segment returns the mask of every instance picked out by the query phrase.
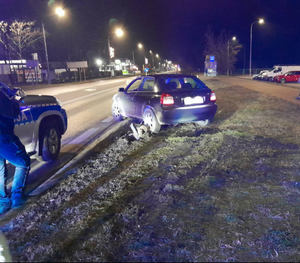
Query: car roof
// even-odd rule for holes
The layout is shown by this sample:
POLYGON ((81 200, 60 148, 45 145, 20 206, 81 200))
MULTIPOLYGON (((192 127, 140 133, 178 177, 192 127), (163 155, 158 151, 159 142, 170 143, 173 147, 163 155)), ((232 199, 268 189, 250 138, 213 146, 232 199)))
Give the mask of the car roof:
POLYGON ((195 77, 194 75, 188 74, 149 74, 151 75, 142 76, 145 77, 153 77, 158 79, 159 78, 178 78, 191 77, 195 77))

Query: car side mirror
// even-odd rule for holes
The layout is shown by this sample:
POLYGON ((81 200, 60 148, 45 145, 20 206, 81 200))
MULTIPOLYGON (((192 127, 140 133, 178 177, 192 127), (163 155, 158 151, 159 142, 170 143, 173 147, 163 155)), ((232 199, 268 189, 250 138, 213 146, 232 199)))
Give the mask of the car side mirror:
POLYGON ((119 92, 124 92, 125 90, 122 86, 120 89, 119 87, 119 92))

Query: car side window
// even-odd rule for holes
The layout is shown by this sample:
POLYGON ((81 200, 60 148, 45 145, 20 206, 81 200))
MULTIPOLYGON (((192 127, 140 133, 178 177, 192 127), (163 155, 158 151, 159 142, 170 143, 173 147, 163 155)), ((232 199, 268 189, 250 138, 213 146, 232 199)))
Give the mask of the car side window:
POLYGON ((138 79, 136 80, 130 84, 131 85, 127 88, 126 92, 128 93, 133 92, 138 90, 140 86, 142 81, 141 79, 138 79))
POLYGON ((139 90, 142 91, 154 91, 155 81, 155 79, 151 77, 152 78, 144 78, 144 80, 142 86, 141 85, 139 90))

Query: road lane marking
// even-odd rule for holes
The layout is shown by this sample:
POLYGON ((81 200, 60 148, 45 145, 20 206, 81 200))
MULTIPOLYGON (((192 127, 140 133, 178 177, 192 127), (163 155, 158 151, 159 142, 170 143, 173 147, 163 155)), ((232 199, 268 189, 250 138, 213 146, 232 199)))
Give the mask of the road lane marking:
MULTIPOLYGON (((96 92, 83 96, 73 99, 65 101, 64 103, 62 100, 62 105, 64 106, 78 101, 84 99, 98 94, 105 93, 111 91, 115 91, 111 88, 109 89, 107 89, 96 92)), ((117 86, 116 88, 118 88, 117 86)))
POLYGON ((90 91, 95 91, 97 89, 93 88, 84 89, 87 91, 92 92, 90 91))
POLYGON ((75 86, 70 85, 51 87, 51 89, 44 89, 42 88, 34 90, 31 90, 26 93, 31 94, 35 94, 40 93, 44 95, 50 95, 55 96, 69 93, 86 89, 92 88, 96 88, 102 86, 107 85, 124 82, 125 84, 126 79, 120 79, 116 80, 111 80, 109 81, 105 80, 101 80, 94 82, 90 83, 76 84, 75 86))
POLYGON ((89 138, 93 133, 99 129, 97 128, 92 128, 88 130, 83 133, 79 136, 67 143, 70 144, 79 144, 83 142, 89 138))
POLYGON ((102 122, 107 123, 112 121, 113 119, 113 117, 111 116, 109 117, 108 117, 105 119, 100 122, 102 122))

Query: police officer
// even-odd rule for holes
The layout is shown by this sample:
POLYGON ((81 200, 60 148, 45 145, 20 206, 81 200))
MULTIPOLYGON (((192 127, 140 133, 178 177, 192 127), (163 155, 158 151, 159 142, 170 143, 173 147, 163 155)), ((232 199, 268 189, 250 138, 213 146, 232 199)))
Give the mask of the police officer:
POLYGON ((0 213, 3 213, 12 208, 20 207, 25 202, 24 191, 25 181, 30 169, 30 159, 26 151, 24 146, 19 139, 14 133, 14 118, 16 118, 20 112, 19 104, 17 100, 15 99, 16 91, 9 88, 0 82, 0 213), (7 173, 6 160, 16 167, 11 189, 11 196, 8 195, 6 189, 6 181, 7 173))

